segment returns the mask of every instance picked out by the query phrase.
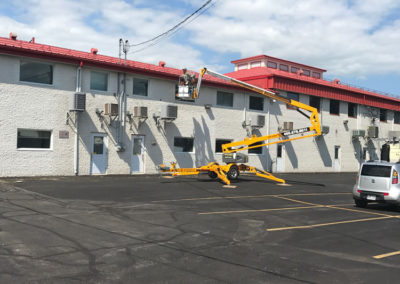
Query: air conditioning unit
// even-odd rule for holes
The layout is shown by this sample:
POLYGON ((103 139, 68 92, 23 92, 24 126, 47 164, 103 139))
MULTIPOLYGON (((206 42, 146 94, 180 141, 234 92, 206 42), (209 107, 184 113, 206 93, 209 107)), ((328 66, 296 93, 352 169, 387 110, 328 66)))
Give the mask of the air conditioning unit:
POLYGON ((261 127, 265 126, 265 116, 263 115, 256 115, 254 114, 250 116, 250 126, 253 127, 261 127))
POLYGON ((86 94, 84 93, 74 93, 72 97, 71 111, 79 111, 81 112, 86 110, 86 94))
POLYGON ((400 138, 400 131, 392 131, 390 130, 388 134, 388 138, 391 140, 395 139, 399 140, 400 138))
POLYGON ((283 125, 283 131, 288 131, 293 130, 293 122, 284 122, 283 125))
POLYGON ((321 133, 324 135, 328 134, 330 129, 329 126, 322 126, 321 129, 321 133))
POLYGON ((352 130, 352 137, 355 138, 361 137, 365 137, 365 130, 357 129, 356 130, 352 130))
POLYGON ((105 109, 104 113, 105 115, 114 116, 118 116, 118 104, 108 103, 106 104, 105 105, 105 109))
POLYGON ((376 126, 369 126, 368 129, 368 137, 371 138, 378 138, 379 136, 379 128, 376 126))
POLYGON ((160 117, 162 119, 176 119, 177 117, 178 111, 178 107, 174 105, 163 105, 161 106, 160 117))
POLYGON ((133 116, 135 117, 146 118, 148 117, 148 111, 147 107, 140 106, 139 108, 139 106, 135 106, 134 108, 134 112, 133 116))

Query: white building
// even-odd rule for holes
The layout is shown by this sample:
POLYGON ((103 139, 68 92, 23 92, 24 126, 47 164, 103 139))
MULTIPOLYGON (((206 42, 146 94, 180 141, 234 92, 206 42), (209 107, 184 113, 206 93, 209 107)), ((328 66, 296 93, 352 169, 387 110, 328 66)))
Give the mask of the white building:
MULTIPOLYGON (((275 133, 285 128, 309 126, 309 121, 301 114, 282 103, 273 101, 216 78, 205 76, 200 98, 194 102, 175 100, 176 86, 181 70, 167 67, 163 61, 158 66, 134 61, 120 62, 118 58, 100 55, 95 48, 88 53, 35 43, 34 39, 29 42, 21 41, 11 34, 9 38, 0 38, 0 128, 3 139, 0 151, 0 176, 24 176, 157 173, 158 164, 176 161, 180 167, 200 166, 213 161, 222 162, 221 145, 227 141, 240 140, 251 134, 264 135, 275 133), (249 126, 249 121, 258 115, 265 116, 265 125, 255 128, 249 126), (176 116, 174 120, 160 119, 169 115, 176 116), (78 107, 85 111, 71 111, 78 107), (80 105, 83 97, 86 105, 80 105), (73 106, 73 98, 79 99, 73 106)), ((322 80, 325 70, 263 55, 234 61, 235 71, 228 75, 261 87, 279 90, 280 94, 320 108, 320 120, 325 130, 324 136, 311 138, 249 150, 249 164, 272 172, 314 172, 357 171, 360 162, 366 159, 379 159, 381 146, 387 140, 400 136, 400 100, 333 82, 322 80)))

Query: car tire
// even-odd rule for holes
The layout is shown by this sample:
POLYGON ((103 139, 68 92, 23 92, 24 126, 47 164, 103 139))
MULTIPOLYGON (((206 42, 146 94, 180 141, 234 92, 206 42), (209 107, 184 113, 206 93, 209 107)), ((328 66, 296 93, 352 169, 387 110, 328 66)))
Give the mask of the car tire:
POLYGON ((217 178, 217 173, 213 172, 214 171, 210 171, 209 170, 208 175, 211 179, 213 179, 217 178))
POLYGON ((239 175, 239 169, 236 165, 232 165, 229 169, 229 170, 227 174, 228 179, 230 180, 234 180, 238 179, 239 175))
POLYGON ((354 199, 355 203, 356 206, 361 208, 365 208, 367 206, 368 202, 364 200, 360 199, 354 199))

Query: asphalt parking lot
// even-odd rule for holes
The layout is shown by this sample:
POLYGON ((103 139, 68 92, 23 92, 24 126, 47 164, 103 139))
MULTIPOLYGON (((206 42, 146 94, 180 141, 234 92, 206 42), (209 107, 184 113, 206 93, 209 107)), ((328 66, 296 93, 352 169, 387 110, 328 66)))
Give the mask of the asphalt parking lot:
POLYGON ((351 195, 355 174, 287 174, 278 176, 288 180, 288 186, 283 186, 254 177, 242 176, 234 184, 237 188, 224 188, 221 183, 202 176, 198 178, 188 177, 164 178, 160 176, 115 176, 0 179, 1 214, 0 225, 0 283, 249 283, 397 283, 400 273, 400 212, 398 208, 378 204, 362 209, 355 207, 351 195))

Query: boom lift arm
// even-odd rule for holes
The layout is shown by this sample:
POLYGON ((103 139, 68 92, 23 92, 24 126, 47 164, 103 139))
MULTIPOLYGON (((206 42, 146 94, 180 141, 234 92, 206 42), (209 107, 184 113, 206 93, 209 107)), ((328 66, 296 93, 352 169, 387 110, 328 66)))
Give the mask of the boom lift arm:
MULTIPOLYGON (((222 145, 223 159, 228 165, 220 165, 214 162, 204 166, 196 168, 177 168, 176 163, 172 163, 171 167, 160 165, 161 172, 170 172, 173 176, 184 175, 195 175, 206 171, 211 178, 218 178, 229 185, 231 179, 236 179, 240 171, 245 171, 253 173, 258 176, 279 182, 285 183, 285 181, 274 176, 270 173, 244 164, 236 164, 238 163, 247 163, 247 156, 236 152, 261 147, 268 145, 281 143, 321 135, 321 128, 317 109, 308 105, 299 102, 282 96, 277 92, 260 88, 258 87, 205 68, 202 68, 198 78, 196 87, 190 95, 195 101, 199 96, 203 76, 207 74, 235 84, 242 87, 265 96, 271 99, 283 102, 295 108, 300 113, 310 120, 311 126, 264 136, 253 135, 240 141, 228 143, 222 145), (269 140, 275 141, 263 143, 269 140), (312 114, 307 114, 304 110, 312 114), (290 138, 288 136, 295 136, 290 138)), ((184 97, 189 96, 186 90, 178 93, 184 97)))

